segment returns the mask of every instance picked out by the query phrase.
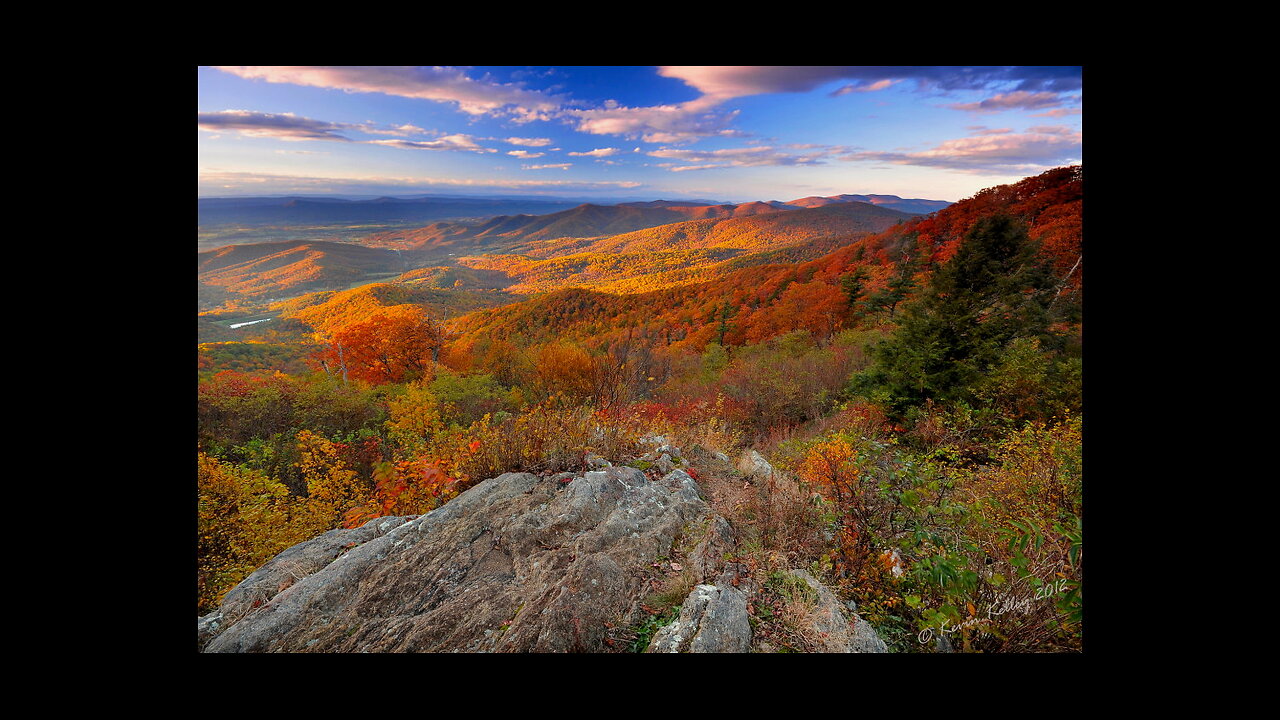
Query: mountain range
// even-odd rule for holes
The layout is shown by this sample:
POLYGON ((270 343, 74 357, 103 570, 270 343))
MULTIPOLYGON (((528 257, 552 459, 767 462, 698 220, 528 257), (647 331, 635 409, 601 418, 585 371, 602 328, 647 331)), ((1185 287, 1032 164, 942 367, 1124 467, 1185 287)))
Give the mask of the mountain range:
POLYGON ((226 246, 197 254, 201 307, 207 309, 234 297, 282 299, 310 291, 341 289, 362 282, 387 281, 406 271, 436 266, 462 266, 505 273, 512 292, 537 292, 567 284, 610 286, 616 291, 636 291, 688 281, 696 270, 747 255, 801 245, 831 239, 878 232, 915 216, 886 207, 848 199, 821 204, 809 197, 812 207, 763 203, 694 205, 665 201, 604 206, 587 204, 543 215, 501 215, 477 223, 437 222, 419 228, 372 233, 356 243, 296 240, 226 246), (662 274, 666 278, 656 284, 641 282, 639 278, 662 274))

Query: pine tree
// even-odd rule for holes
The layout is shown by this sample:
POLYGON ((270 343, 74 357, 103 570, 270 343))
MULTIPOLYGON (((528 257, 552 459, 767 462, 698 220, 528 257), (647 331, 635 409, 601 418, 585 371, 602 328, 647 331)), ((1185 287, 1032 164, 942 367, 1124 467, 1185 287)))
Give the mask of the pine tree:
POLYGON ((895 274, 887 283, 885 288, 867 297, 864 301, 868 313, 883 309, 889 311, 889 317, 893 318, 898 305, 916 288, 915 274, 920 270, 920 264, 914 255, 907 254, 898 262, 895 274))
POLYGON ((869 276, 864 266, 858 266, 857 268, 840 276, 839 280, 841 288, 847 298, 847 304, 850 316, 855 318, 858 314, 857 306, 865 291, 865 283, 869 276))
POLYGON ((935 272, 923 297, 905 306, 905 313, 893 337, 876 347, 876 366, 861 379, 888 392, 893 409, 898 412, 927 400, 971 400, 973 385, 998 362, 1005 348, 1016 338, 1037 338, 1050 345, 1048 305, 1052 298, 1053 279, 1047 262, 1041 259, 1023 224, 1013 217, 998 215, 981 219, 972 226, 954 256, 935 272))

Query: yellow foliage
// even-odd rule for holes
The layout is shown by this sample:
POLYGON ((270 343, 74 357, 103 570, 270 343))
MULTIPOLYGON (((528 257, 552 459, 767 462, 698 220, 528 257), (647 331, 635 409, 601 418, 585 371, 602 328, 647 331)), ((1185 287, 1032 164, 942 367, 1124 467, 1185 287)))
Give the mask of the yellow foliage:
POLYGON ((995 500, 983 504, 988 518, 999 526, 1012 519, 1033 518, 1046 521, 1055 521, 1066 515, 1080 515, 1082 499, 1082 422, 1080 416, 1072 416, 1051 424, 1031 423, 1001 441, 994 456, 998 464, 979 472, 973 480, 971 490, 975 496, 995 500))
POLYGON ((443 435, 446 428, 443 418, 445 410, 436 397, 427 387, 425 381, 409 385, 402 396, 389 400, 388 405, 389 417, 385 424, 389 437, 394 445, 410 454, 420 453, 433 444, 437 438, 443 435))
POLYGON ((296 435, 300 456, 297 467, 307 487, 309 504, 315 505, 318 513, 323 516, 339 517, 349 510, 370 500, 371 490, 355 471, 342 463, 332 442, 322 436, 303 429, 296 435))
POLYGON ((328 529, 328 519, 313 512, 292 499, 283 485, 258 472, 224 464, 203 453, 199 453, 197 469, 198 503, 198 612, 203 613, 215 608, 225 593, 272 557, 290 546, 328 529))

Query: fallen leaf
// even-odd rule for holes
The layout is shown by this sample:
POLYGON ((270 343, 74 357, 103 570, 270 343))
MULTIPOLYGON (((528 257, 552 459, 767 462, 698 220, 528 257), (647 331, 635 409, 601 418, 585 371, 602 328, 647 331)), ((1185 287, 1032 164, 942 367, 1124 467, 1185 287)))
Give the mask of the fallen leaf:
POLYGON ((671 569, 675 571, 680 571, 684 568, 678 563, 672 562, 671 565, 671 569))

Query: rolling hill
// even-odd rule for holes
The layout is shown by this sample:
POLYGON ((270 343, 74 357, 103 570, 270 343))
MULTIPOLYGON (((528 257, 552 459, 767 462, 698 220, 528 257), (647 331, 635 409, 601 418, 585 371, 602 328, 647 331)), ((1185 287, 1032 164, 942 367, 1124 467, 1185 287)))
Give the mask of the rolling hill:
POLYGON ((215 304, 230 295, 258 299, 296 295, 307 291, 338 288, 379 275, 393 276, 407 269, 405 262, 396 251, 343 243, 294 241, 245 245, 232 245, 198 254, 198 279, 201 306, 215 304))
MULTIPOLYGON (((915 216, 878 205, 851 199, 864 196, 845 195, 802 199, 814 208, 775 202, 703 205, 680 201, 656 201, 605 206, 588 204, 542 215, 499 215, 480 222, 438 222, 412 229, 377 232, 354 243, 304 239, 226 246, 199 253, 200 307, 205 310, 236 299, 259 301, 294 297, 307 292, 342 289, 363 282, 423 282, 425 275, 401 274, 432 267, 462 266, 486 272, 482 282, 474 275, 449 280, 492 289, 509 287, 515 293, 539 292, 572 285, 607 288, 618 292, 639 292, 707 278, 717 264, 747 255, 859 233, 877 232, 915 216), (663 279, 650 283, 644 278, 659 275, 663 279)), ((240 203, 249 208, 301 207, 308 204, 345 207, 355 201, 292 198, 282 204, 264 199, 240 203)), ((361 205, 414 205, 415 201, 386 198, 361 205)))
MULTIPOLYGON (((961 238, 978 219, 1003 212, 1021 219, 1060 279, 1063 301, 1079 302, 1082 276, 1081 249, 1082 174, 1079 166, 1050 171, 1014 184, 991 188, 929 216, 918 216, 876 232, 848 238, 843 245, 817 258, 759 255, 760 259, 775 259, 777 264, 751 265, 752 253, 721 262, 716 271, 689 278, 691 282, 621 296, 601 291, 603 286, 561 289, 526 301, 459 317, 452 325, 462 345, 518 336, 532 343, 569 338, 604 348, 624 338, 647 337, 687 344, 698 350, 719 334, 718 318, 727 312, 723 341, 735 345, 752 343, 825 320, 817 316, 842 302, 841 278, 860 267, 868 273, 867 292, 883 290, 908 253, 923 261, 920 278, 953 254, 961 238)), ((789 224, 807 218, 835 219, 869 206, 863 203, 836 203, 799 211, 719 222, 753 223, 764 238, 766 226, 775 231, 804 234, 817 223, 789 224)), ((593 246, 634 252, 666 242, 685 242, 672 227, 656 229, 642 239, 619 236, 593 246)), ((700 232, 701 247, 726 247, 725 242, 706 243, 726 230, 688 222, 700 232)))

